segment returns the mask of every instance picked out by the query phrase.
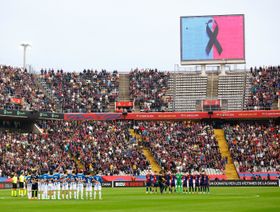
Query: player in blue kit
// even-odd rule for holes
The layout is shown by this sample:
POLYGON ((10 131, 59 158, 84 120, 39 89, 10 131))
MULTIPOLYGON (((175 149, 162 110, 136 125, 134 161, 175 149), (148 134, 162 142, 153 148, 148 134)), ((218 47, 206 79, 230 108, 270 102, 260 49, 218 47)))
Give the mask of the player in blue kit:
POLYGON ((77 199, 82 198, 80 199, 84 199, 84 193, 83 195, 84 185, 85 175, 82 173, 78 173, 76 174, 77 186, 77 199))
POLYGON ((60 191, 61 187, 60 180, 60 175, 59 173, 56 173, 53 175, 53 179, 54 183, 53 181, 54 193, 54 199, 60 199, 60 191))
POLYGON ((103 181, 101 176, 97 175, 93 177, 94 187, 94 200, 96 199, 96 195, 97 191, 99 195, 99 200, 102 200, 102 190, 101 192, 102 188, 102 183, 103 181))
POLYGON ((93 183, 92 185, 93 180, 93 176, 87 175, 85 179, 85 183, 86 181, 85 185, 86 199, 89 199, 89 197, 92 201, 92 189, 93 183))

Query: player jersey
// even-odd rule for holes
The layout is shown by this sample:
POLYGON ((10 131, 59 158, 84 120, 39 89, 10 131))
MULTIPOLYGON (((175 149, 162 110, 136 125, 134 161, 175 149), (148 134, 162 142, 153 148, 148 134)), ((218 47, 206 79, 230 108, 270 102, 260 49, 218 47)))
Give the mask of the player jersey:
POLYGON ((170 184, 171 177, 168 173, 165 177, 167 185, 168 184, 170 184))
POLYGON ((80 180, 84 180, 85 179, 85 175, 82 173, 77 173, 76 176, 76 178, 80 180))
POLYGON ((151 182, 151 176, 152 175, 148 174, 146 176, 146 182, 149 182, 147 183, 151 182))
POLYGON ((199 185, 200 177, 199 175, 196 175, 195 180, 196 185, 199 185))
POLYGON ((154 175, 153 182, 153 183, 157 183, 159 179, 159 176, 158 175, 154 175))
POLYGON ((92 176, 88 176, 84 179, 86 180, 86 185, 92 185, 92 181, 93 177, 92 176))
POLYGON ((101 184, 103 181, 101 176, 94 176, 93 179, 97 181, 101 184))
POLYGON ((171 179, 172 185, 175 185, 175 181, 176 177, 175 175, 172 175, 172 181, 171 179))
POLYGON ((189 184, 192 185, 193 183, 193 175, 190 175, 189 178, 189 184))
POLYGON ((182 173, 177 173, 176 176, 177 182, 182 182, 182 173))
POLYGON ((60 178, 60 174, 58 173, 55 174, 51 177, 55 180, 59 180, 60 178))

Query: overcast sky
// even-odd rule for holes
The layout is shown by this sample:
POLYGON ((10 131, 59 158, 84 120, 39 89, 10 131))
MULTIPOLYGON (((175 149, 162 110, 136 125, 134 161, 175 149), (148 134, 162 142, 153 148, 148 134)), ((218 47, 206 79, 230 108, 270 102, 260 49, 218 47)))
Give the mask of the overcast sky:
POLYGON ((138 1, 128 0, 0 0, 1 5, 0 20, 0 64, 22 66, 22 49, 19 45, 23 42, 29 42, 32 46, 27 53, 27 62, 37 69, 44 68, 61 68, 67 71, 80 71, 85 68, 90 68, 126 71, 136 67, 147 68, 158 68, 162 70, 173 70, 174 64, 180 64, 180 32, 179 16, 227 14, 245 14, 245 38, 247 67, 254 65, 278 65, 280 60, 280 11, 280 0, 235 0, 231 1, 221 0, 145 0, 138 1))

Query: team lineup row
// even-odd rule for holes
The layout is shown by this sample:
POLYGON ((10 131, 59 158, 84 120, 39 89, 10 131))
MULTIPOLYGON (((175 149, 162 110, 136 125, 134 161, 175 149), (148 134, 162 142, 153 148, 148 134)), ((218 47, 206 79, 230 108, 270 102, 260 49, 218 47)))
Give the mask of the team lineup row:
POLYGON ((148 173, 146 176, 146 193, 150 193, 157 192, 157 190, 158 186, 162 195, 163 191, 171 193, 174 192, 183 193, 181 192, 190 193, 209 193, 209 177, 205 174, 204 173, 200 174, 199 173, 193 174, 189 174, 183 175, 182 173, 178 172, 175 174, 171 174, 171 173, 155 175, 148 173))
MULTIPOLYGON (((40 200, 49 199, 67 199, 65 200, 72 199, 96 199, 96 195, 98 192, 99 199, 102 200, 102 188, 101 184, 103 179, 99 176, 86 175, 79 173, 75 175, 70 174, 66 175, 56 174, 52 175, 45 174, 37 176, 23 176, 22 173, 19 177, 19 196, 23 197, 23 196, 27 195, 28 199, 36 199, 40 200)), ((13 196, 17 196, 17 190, 18 178, 15 174, 12 180, 13 187, 11 195, 13 196)))

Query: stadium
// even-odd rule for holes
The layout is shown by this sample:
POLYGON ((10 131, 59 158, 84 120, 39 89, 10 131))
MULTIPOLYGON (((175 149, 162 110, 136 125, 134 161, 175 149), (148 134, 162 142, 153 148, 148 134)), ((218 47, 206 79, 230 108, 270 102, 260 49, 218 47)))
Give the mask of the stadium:
MULTIPOLYGON (((169 44, 163 45, 158 50, 158 54, 154 54, 151 43, 143 44, 149 40, 144 34, 150 34, 150 26, 143 24, 165 18, 160 12, 147 17, 147 22, 138 15, 125 13, 136 8, 126 1, 120 0, 118 5, 109 0, 104 1, 110 5, 91 1, 57 3, 53 1, 40 5, 31 0, 25 6, 17 1, 6 4, 7 10, 3 12, 3 18, 12 8, 21 13, 24 9, 35 12, 4 19, 14 28, 22 21, 29 23, 15 35, 13 29, 7 28, 0 45, 7 53, 0 53, 0 207, 2 211, 211 211, 280 211, 280 71, 279 60, 266 60, 264 54, 261 62, 272 61, 272 64, 260 64, 251 43, 253 32, 246 29, 257 9, 243 10, 237 7, 227 14, 228 5, 221 4, 222 10, 214 10, 210 4, 202 6, 209 9, 210 13, 202 13, 190 8, 185 14, 179 7, 189 5, 181 1, 161 5, 162 10, 175 6, 169 27, 176 27, 176 36, 180 45, 175 52, 167 53, 169 44), (84 29, 84 22, 94 27, 104 27, 103 12, 110 12, 110 28, 101 32, 94 28, 100 40, 91 47, 92 37, 81 52, 75 44, 87 39, 86 31, 82 36, 74 33, 71 42, 67 35, 69 29, 84 29), (122 23, 126 29, 133 22, 143 30, 135 39, 147 54, 139 57, 136 47, 131 47, 131 42, 122 30, 122 23), (21 65, 5 43, 16 42, 14 36, 29 36, 35 41, 18 43, 24 60, 21 65), (175 56, 180 64, 171 64, 163 59, 165 54, 175 56), (95 46, 99 52, 96 59, 86 59, 95 46), (114 54, 101 52, 111 44, 112 39, 116 44, 110 48, 114 54), (41 26, 55 31, 42 36, 41 26), (95 14, 85 13, 93 8, 102 8, 95 14), (49 51, 50 42, 60 43, 49 51), (160 62, 150 63, 150 50, 154 55, 152 59, 160 62), (125 49, 135 48, 134 56, 130 51, 126 54, 125 49), (102 65, 109 68, 83 68, 89 66, 94 66, 98 67, 102 65), (37 14, 45 14, 48 18, 41 17, 33 18, 37 14), (58 34, 51 40, 56 31, 66 30, 58 34), (115 8, 120 9, 122 15, 118 16, 115 8), (116 23, 120 24, 121 30, 116 31, 116 23), (118 32, 125 40, 118 40, 118 32), (158 68, 144 68, 149 65, 158 68), (49 57, 44 60, 41 54, 49 57), (119 45, 124 48, 113 49, 119 45), (117 65, 126 62, 124 66, 117 65)), ((157 8, 158 4, 145 2, 139 8, 157 8)), ((267 8, 276 8, 273 1, 268 1, 267 8)), ((274 51, 279 44, 274 40, 274 46, 267 50, 274 51)), ((269 47, 269 39, 261 37, 262 41, 269 47)), ((167 36, 166 41, 173 44, 173 39, 167 36)), ((194 8, 200 4, 191 2, 194 8)), ((136 29, 132 27, 127 29, 132 32, 136 29)), ((267 19, 274 22, 268 14, 267 19)), ((272 30, 270 25, 265 27, 272 30)))

